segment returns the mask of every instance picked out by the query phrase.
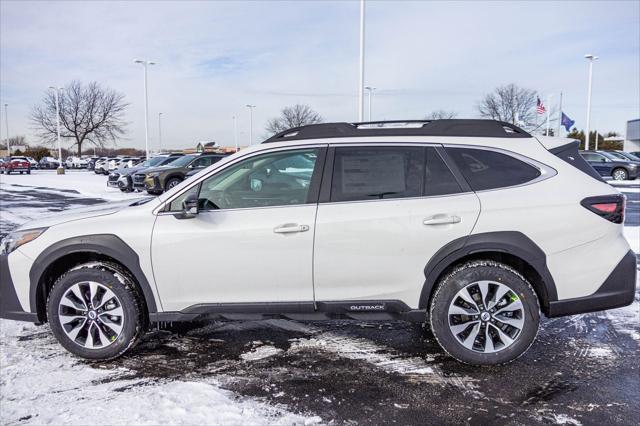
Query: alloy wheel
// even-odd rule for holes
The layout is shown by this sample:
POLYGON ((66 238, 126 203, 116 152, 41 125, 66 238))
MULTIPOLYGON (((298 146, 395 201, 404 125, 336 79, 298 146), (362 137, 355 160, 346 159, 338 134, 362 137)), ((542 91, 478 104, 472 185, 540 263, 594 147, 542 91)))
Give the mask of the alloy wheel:
POLYGON ((494 353, 502 350, 510 346, 517 340, 521 333, 525 322, 525 314, 524 307, 518 295, 507 285, 492 281, 477 281, 467 285, 459 291, 451 301, 448 311, 448 321, 449 329, 459 343, 470 350, 482 353, 494 353))
POLYGON ((626 180, 627 176, 627 175, 626 171, 622 169, 619 169, 614 171, 613 176, 614 180, 623 181, 621 180, 626 180))
POLYGON ((121 303, 117 296, 107 287, 99 283, 91 281, 84 281, 72 285, 65 293, 59 302, 58 315, 60 323, 67 337, 81 347, 89 349, 102 349, 112 344, 121 335, 125 321, 124 311, 121 303))

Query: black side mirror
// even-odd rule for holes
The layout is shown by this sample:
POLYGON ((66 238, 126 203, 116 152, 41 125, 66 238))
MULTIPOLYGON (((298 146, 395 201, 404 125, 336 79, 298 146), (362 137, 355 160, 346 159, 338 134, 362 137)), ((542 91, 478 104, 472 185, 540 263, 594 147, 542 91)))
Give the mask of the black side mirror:
POLYGON ((198 200, 198 196, 195 192, 191 194, 187 195, 183 201, 182 205, 183 209, 182 213, 181 218, 186 219, 195 217, 199 213, 198 200))

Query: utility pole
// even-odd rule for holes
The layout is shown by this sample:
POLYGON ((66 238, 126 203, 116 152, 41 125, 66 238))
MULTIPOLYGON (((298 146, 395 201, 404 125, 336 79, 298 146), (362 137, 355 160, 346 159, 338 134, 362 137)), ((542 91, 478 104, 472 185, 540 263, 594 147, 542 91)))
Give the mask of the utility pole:
POLYGON ((249 108, 250 116, 249 141, 249 145, 251 146, 253 142, 253 138, 252 134, 253 130, 253 109, 257 106, 255 105, 247 104, 246 107, 249 108))
POLYGON ((5 108, 5 115, 6 135, 6 141, 8 154, 9 158, 11 156, 11 152, 9 136, 8 117, 8 104, 6 103, 4 104, 5 108))
POLYGON ((358 121, 361 122, 363 121, 364 111, 364 77, 365 71, 364 66, 365 44, 365 0, 360 0, 360 47, 359 70, 358 100, 358 121))
POLYGON ((584 57, 589 60, 589 66, 588 89, 587 112, 586 126, 585 143, 585 151, 589 151, 590 127, 591 110, 592 90, 593 61, 598 59, 598 57, 592 54, 588 54, 584 57))
POLYGON ((164 113, 160 112, 158 114, 158 128, 159 146, 159 152, 162 153, 162 133, 161 122, 161 118, 163 114, 164 113))
POLYGON ((156 63, 152 61, 143 60, 139 60, 135 59, 134 63, 142 64, 144 69, 144 103, 145 125, 145 141, 146 159, 149 159, 149 142, 148 129, 149 125, 148 114, 148 94, 147 73, 147 69, 149 65, 155 65, 156 63))
POLYGON ((377 88, 370 86, 366 86, 365 88, 368 92, 368 121, 372 121, 372 101, 373 91, 377 88))
POLYGON ((57 174, 61 175, 66 173, 62 164, 61 146, 60 129, 60 123, 59 100, 59 92, 63 88, 51 86, 48 88, 54 90, 56 107, 57 134, 58 154, 59 165, 57 169, 57 174))
POLYGON ((235 115, 231 118, 233 118, 234 136, 234 143, 236 152, 240 151, 239 150, 238 140, 237 127, 237 119, 235 115))

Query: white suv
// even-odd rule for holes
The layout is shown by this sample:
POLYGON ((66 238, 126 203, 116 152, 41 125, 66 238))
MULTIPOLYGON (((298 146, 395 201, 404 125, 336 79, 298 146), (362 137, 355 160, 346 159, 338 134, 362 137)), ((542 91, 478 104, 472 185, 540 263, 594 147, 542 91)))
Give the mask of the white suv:
POLYGON ((511 124, 484 120, 438 120, 429 122, 358 124, 338 123, 307 126, 277 134, 263 143, 221 160, 158 197, 76 210, 27 223, 3 240, 0 261, 0 317, 50 324, 53 333, 66 350, 89 359, 113 359, 132 347, 152 323, 206 318, 377 319, 427 322, 444 350, 460 361, 475 364, 496 364, 510 361, 523 354, 535 339, 541 312, 550 317, 621 307, 634 301, 636 258, 622 234, 625 199, 580 158, 577 141, 555 138, 536 138, 511 124))

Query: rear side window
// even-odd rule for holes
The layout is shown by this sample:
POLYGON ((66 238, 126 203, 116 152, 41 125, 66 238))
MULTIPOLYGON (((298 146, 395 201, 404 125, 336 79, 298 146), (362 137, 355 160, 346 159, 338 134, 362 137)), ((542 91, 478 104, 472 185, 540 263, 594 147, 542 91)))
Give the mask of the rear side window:
POLYGON ((518 185, 526 183, 540 176, 540 171, 527 163, 505 154, 493 151, 481 149, 461 148, 446 148, 448 153, 452 158, 471 187, 475 191, 485 190, 518 185))
POLYGON ((425 150, 421 147, 344 147, 335 149, 334 169, 331 190, 331 201, 349 201, 417 197, 422 196, 424 180, 424 160, 425 150))
POLYGON ((426 148, 425 186, 424 195, 429 196, 434 196, 458 193, 461 192, 461 188, 453 174, 438 153, 435 148, 426 148))

